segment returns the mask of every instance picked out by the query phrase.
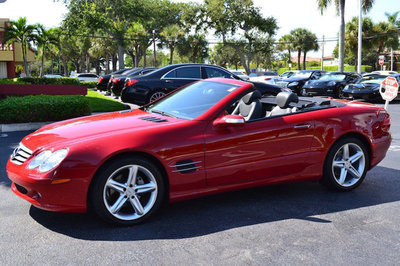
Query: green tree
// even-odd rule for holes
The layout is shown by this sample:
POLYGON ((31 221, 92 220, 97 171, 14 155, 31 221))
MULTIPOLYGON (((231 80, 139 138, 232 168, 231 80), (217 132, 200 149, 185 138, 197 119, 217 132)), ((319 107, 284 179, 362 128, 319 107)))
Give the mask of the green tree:
POLYGON ((169 48, 170 52, 170 59, 169 64, 172 64, 173 60, 173 54, 176 46, 180 37, 184 36, 184 32, 182 28, 178 25, 177 24, 173 24, 166 27, 164 29, 160 34, 163 39, 163 43, 169 48))
POLYGON ((304 46, 305 41, 305 37, 307 33, 307 30, 302 28, 296 28, 290 32, 290 34, 293 46, 294 49, 297 50, 297 60, 298 70, 302 69, 301 68, 301 53, 304 46))
POLYGON ((204 62, 204 61, 208 56, 208 49, 207 47, 208 43, 206 39, 204 34, 192 34, 185 37, 180 38, 177 44, 177 49, 179 54, 185 56, 189 57, 191 62, 195 63, 199 63, 204 62))
POLYGON ((36 41, 38 45, 38 47, 41 51, 41 63, 40 76, 44 76, 44 63, 46 52, 47 49, 52 45, 57 45, 58 43, 57 33, 55 29, 52 29, 46 30, 43 25, 39 24, 37 26, 37 32, 36 41))
POLYGON ((281 37, 277 46, 277 50, 282 51, 288 51, 288 58, 287 62, 290 63, 291 63, 291 51, 294 50, 293 38, 292 37, 290 34, 286 34, 281 37))
POLYGON ((29 76, 30 74, 28 70, 27 59, 27 49, 31 47, 31 43, 36 40, 36 35, 37 25, 31 25, 27 24, 27 20, 26 17, 22 17, 15 21, 10 21, 8 26, 4 34, 4 42, 8 44, 19 42, 21 43, 22 55, 23 55, 24 69, 25 73, 29 76))
POLYGON ((302 45, 303 55, 303 68, 305 71, 306 67, 306 58, 307 52, 312 50, 314 51, 318 51, 319 47, 319 45, 317 41, 317 38, 315 34, 307 30, 305 30, 304 40, 302 45))
MULTIPOLYGON (((338 13, 340 17, 339 40, 339 71, 343 71, 344 69, 344 63, 345 29, 345 0, 335 0, 334 3, 338 13)), ((317 0, 317 4, 319 9, 321 10, 321 14, 323 14, 323 12, 332 2, 332 0, 317 0)), ((363 4, 362 7, 365 13, 366 12, 372 7, 372 6, 375 0, 363 0, 363 4)))
POLYGON ((146 30, 142 24, 134 22, 127 30, 127 34, 131 39, 128 41, 130 45, 127 46, 132 46, 133 49, 127 49, 134 63, 134 67, 138 67, 139 61, 140 61, 139 54, 141 48, 142 50, 144 45, 146 50, 147 46, 148 38, 148 34, 146 30))
POLYGON ((240 58, 238 54, 237 55, 236 50, 233 46, 227 45, 221 43, 214 46, 210 53, 210 63, 218 65, 223 67, 226 68, 234 66, 236 70, 237 69, 239 64, 240 64, 240 58))

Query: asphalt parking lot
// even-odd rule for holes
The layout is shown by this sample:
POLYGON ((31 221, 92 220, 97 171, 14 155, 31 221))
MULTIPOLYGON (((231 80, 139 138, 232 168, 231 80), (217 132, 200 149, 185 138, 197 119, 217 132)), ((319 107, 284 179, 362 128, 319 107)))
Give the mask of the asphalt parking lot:
POLYGON ((6 177, 5 166, 11 151, 28 132, 0 133, 0 265, 52 265, 57 264, 78 265, 119 265, 123 264, 146 265, 175 265, 198 264, 238 265, 247 264, 264 265, 268 264, 347 265, 399 265, 400 256, 400 102, 388 105, 392 120, 392 144, 385 160, 368 173, 364 183, 356 190, 345 193, 330 192, 315 182, 274 186, 238 191, 177 203, 164 207, 158 215, 145 224, 131 227, 111 227, 89 214, 69 214, 53 213, 40 210, 14 195, 10 189, 10 180, 6 177))

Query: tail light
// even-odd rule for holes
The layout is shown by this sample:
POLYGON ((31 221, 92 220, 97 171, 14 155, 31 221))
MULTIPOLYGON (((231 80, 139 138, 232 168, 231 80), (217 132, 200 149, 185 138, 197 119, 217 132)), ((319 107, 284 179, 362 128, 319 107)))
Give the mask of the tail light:
POLYGON ((390 129, 391 121, 389 113, 388 113, 384 110, 381 110, 377 111, 377 114, 379 121, 383 121, 381 123, 381 129, 384 131, 388 132, 390 129))
POLYGON ((263 80, 267 80, 265 81, 270 80, 271 80, 271 78, 266 78, 263 80))
POLYGON ((100 77, 98 83, 101 83, 102 82, 104 78, 102 77, 100 77))
POLYGON ((112 82, 114 83, 118 83, 116 82, 120 81, 120 78, 114 78, 112 82))
POLYGON ((126 82, 125 86, 128 87, 133 85, 139 81, 135 79, 128 79, 126 82))

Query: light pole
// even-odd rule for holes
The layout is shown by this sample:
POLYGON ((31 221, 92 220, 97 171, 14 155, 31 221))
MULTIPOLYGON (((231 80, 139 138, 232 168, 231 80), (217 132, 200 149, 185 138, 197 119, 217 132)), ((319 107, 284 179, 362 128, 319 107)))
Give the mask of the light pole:
POLYGON ((362 50, 362 6, 363 0, 360 0, 359 3, 359 13, 358 30, 358 67, 357 71, 360 75, 361 74, 361 70, 362 50))
POLYGON ((152 31, 153 37, 153 47, 154 63, 154 67, 156 67, 156 51, 155 36, 156 30, 154 30, 152 31))

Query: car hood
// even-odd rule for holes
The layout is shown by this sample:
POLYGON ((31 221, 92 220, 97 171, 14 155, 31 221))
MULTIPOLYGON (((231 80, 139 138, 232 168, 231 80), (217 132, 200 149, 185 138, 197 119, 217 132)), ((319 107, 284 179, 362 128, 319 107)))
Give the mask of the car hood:
POLYGON ((283 80, 286 82, 290 82, 288 83, 292 82, 296 82, 297 80, 297 82, 301 81, 305 81, 309 79, 310 78, 288 78, 283 80))
POLYGON ((378 90, 380 88, 380 84, 368 83, 359 83, 355 84, 349 84, 348 87, 343 91, 360 90, 369 90, 367 91, 374 90, 378 90))
POLYGON ((55 146, 61 142, 64 145, 68 143, 77 141, 82 142, 89 138, 95 138, 107 134, 115 134, 122 131, 128 131, 132 132, 153 127, 161 127, 175 123, 184 121, 184 120, 172 118, 145 112, 139 109, 136 109, 132 111, 125 111, 89 116, 73 119, 63 121, 47 125, 27 136, 22 141, 23 144, 32 150, 49 145, 55 146))

